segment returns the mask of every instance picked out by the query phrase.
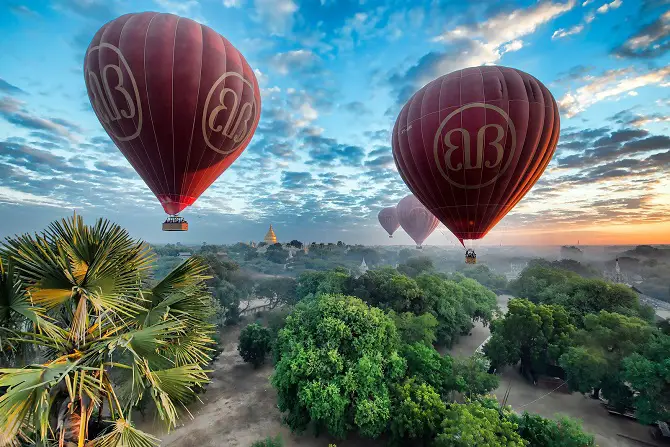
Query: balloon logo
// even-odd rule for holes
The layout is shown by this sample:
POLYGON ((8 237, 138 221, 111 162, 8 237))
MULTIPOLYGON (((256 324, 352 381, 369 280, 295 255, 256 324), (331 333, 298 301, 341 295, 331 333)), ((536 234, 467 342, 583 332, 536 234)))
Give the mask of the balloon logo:
MULTIPOLYGON (((167 214, 174 216, 193 203, 243 152, 251 140, 259 122, 261 105, 260 90, 253 71, 243 56, 230 42, 210 28, 194 21, 171 14, 144 12, 123 15, 102 26, 90 42, 84 62, 84 72, 87 91, 94 111, 102 126, 132 166, 159 200, 167 214)), ((181 230, 188 228, 179 221, 171 222, 168 218, 163 228, 181 230)))
POLYGON ((87 66, 86 75, 86 85, 94 112, 109 135, 119 141, 123 142, 132 140, 138 136, 142 130, 143 118, 140 97, 136 82, 131 70, 125 58, 118 48, 107 43, 103 43, 92 47, 88 50, 87 58, 101 57, 99 53, 106 50, 111 51, 118 60, 118 64, 106 64, 101 72, 102 82, 95 71, 90 70, 87 66), (110 86, 110 69, 117 84, 113 86, 114 91, 121 94, 120 98, 112 93, 110 86), (128 121, 125 128, 118 122, 122 118, 128 121), (131 85, 132 96, 124 82, 124 78, 131 85), (121 99, 120 104, 117 104, 117 99, 121 99), (133 121, 137 115, 137 122, 133 121))
POLYGON ((456 187, 468 189, 475 189, 490 185, 506 172, 512 160, 516 146, 516 134, 514 125, 505 111, 491 104, 473 103, 459 108, 449 114, 441 123, 436 133, 434 141, 434 156, 437 167, 442 177, 456 187), (477 123, 476 115, 481 113, 481 108, 488 112, 487 123, 475 129, 453 126, 463 123, 477 123), (481 171, 481 178, 475 179, 473 183, 468 184, 469 171, 476 170, 481 171), (473 145, 475 149, 473 158, 473 145))

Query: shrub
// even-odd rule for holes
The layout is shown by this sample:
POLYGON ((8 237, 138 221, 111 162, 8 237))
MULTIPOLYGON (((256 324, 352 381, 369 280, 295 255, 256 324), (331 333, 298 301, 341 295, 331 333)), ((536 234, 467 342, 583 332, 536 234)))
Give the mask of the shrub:
POLYGON ((257 441, 256 441, 250 446, 253 447, 283 447, 283 442, 280 435, 275 436, 277 437, 271 437, 269 436, 263 440, 257 441))
POLYGON ((271 345, 271 340, 270 331, 256 323, 252 323, 245 327, 240 334, 238 347, 238 351, 245 362, 253 363, 254 369, 264 363, 266 354, 270 351, 271 345))

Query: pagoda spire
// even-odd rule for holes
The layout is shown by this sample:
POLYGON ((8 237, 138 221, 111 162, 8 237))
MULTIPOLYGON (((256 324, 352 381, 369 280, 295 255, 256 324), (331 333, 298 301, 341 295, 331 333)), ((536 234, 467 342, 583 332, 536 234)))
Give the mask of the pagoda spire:
POLYGON ((277 238, 275 233, 271 224, 268 231, 265 236, 264 238, 264 242, 269 245, 273 245, 273 244, 277 243, 277 238))

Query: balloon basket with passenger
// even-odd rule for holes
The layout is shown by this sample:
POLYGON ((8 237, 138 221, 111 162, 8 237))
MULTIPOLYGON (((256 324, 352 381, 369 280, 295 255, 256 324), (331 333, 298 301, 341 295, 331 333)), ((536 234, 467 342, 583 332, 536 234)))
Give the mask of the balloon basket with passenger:
POLYGON ((169 216, 166 220, 162 225, 162 231, 188 231, 188 222, 182 217, 175 215, 172 216, 169 216))
POLYGON ((465 260, 466 264, 476 264, 477 262, 476 254, 474 250, 472 249, 467 249, 465 252, 465 260))

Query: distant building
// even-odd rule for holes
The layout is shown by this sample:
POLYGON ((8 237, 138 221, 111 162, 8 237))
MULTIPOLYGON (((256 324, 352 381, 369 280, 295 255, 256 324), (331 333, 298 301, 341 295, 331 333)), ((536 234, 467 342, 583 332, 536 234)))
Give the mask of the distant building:
POLYGON ((610 271, 604 271, 604 277, 611 282, 623 284, 630 286, 630 282, 628 277, 622 271, 620 267, 618 258, 616 258, 614 270, 610 271))
POLYGON ((364 258, 363 259, 361 265, 360 265, 358 270, 359 270, 360 275, 362 275, 364 274, 369 270, 364 258))
POLYGON ((183 260, 190 258, 192 254, 189 252, 179 252, 178 257, 181 259, 185 259, 183 260))
POLYGON ((272 226, 271 224, 270 227, 264 238, 264 242, 269 245, 273 245, 273 244, 277 243, 277 238, 272 226))

